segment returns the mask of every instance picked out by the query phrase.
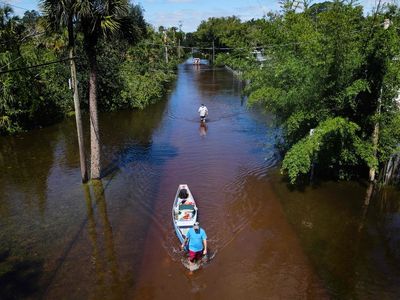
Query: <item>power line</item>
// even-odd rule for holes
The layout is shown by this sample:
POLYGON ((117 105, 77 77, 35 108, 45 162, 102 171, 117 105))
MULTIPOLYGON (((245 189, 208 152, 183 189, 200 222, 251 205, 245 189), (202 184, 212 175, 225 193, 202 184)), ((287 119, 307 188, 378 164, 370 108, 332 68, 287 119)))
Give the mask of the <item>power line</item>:
MULTIPOLYGON (((168 45, 163 44, 153 43, 145 43, 145 45, 150 45, 163 47, 174 48, 192 49, 211 50, 214 48, 212 47, 210 47, 186 46, 173 45, 167 44, 168 45)), ((220 50, 229 50, 242 49, 246 49, 248 48, 244 48, 236 47, 238 48, 228 47, 216 47, 213 49, 220 50)), ((251 48, 253 48, 252 46, 251 48)))
POLYGON ((1 45, 10 44, 8 43, 22 42, 28 38, 31 37, 33 37, 45 34, 46 32, 44 31, 42 32, 40 32, 29 34, 23 37, 16 41, 14 40, 2 41, 0 44, 1 45))
POLYGON ((0 71, 9 66, 13 63, 22 58, 22 56, 20 56, 15 59, 9 62, 5 65, 1 67, 0 66, 0 71))
POLYGON ((45 31, 41 31, 43 32, 38 32, 30 34, 29 34, 21 39, 20 41, 24 41, 26 38, 31 37, 42 35, 46 33, 45 31))
POLYGON ((35 9, 30 9, 18 6, 4 1, 0 1, 0 3, 3 3, 1 4, 13 7, 20 9, 22 9, 26 11, 30 11, 35 9))
POLYGON ((12 72, 16 72, 24 70, 29 69, 40 67, 54 64, 70 60, 75 58, 77 57, 72 57, 74 58, 67 58, 59 60, 53 61, 48 62, 36 65, 24 67, 19 68, 5 71, 1 71, 0 74, 3 74, 12 72))

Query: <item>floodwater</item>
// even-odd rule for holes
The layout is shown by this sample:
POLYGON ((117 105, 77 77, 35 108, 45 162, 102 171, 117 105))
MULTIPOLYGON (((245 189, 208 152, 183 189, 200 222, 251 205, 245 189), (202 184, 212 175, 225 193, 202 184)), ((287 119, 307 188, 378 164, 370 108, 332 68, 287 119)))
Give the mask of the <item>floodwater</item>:
POLYGON ((100 119, 104 176, 102 182, 90 186, 81 184, 74 120, 70 119, 54 126, 11 137, 0 137, 0 298, 91 299, 321 299, 331 298, 370 299, 395 299, 400 297, 400 218, 399 191, 392 189, 375 192, 368 207, 364 205, 367 187, 356 183, 321 183, 300 189, 289 187, 279 173, 279 158, 273 144, 279 132, 271 126, 271 117, 247 108, 245 99, 241 97, 242 83, 225 70, 204 66, 180 65, 178 79, 165 100, 140 112, 124 112, 101 114, 100 119), (172 226, 171 213, 173 199, 180 182, 188 184, 199 205, 199 221, 209 237, 209 247, 216 256, 199 270, 191 274, 181 263, 182 254, 172 226), (206 126, 200 126, 197 109, 202 102, 209 108, 209 117, 206 126))

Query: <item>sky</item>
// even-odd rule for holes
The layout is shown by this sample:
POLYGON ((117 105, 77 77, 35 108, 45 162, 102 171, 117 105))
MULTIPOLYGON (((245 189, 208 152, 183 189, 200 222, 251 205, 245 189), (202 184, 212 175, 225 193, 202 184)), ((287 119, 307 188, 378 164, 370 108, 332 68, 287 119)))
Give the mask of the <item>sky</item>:
MULTIPOLYGON (((161 25, 168 27, 182 25, 182 31, 189 32, 195 31, 202 20, 206 20, 210 17, 221 17, 234 15, 240 17, 243 21, 261 17, 270 11, 279 11, 279 4, 278 0, 188 0, 137 0, 132 3, 139 4, 143 7, 146 21, 157 28, 161 25)), ((23 14, 26 9, 33 9, 38 10, 38 0, 0 0, 0 4, 8 3, 12 5, 16 14, 23 14)), ((371 10, 374 6, 376 0, 360 0, 359 3, 362 4, 367 12, 371 10)))

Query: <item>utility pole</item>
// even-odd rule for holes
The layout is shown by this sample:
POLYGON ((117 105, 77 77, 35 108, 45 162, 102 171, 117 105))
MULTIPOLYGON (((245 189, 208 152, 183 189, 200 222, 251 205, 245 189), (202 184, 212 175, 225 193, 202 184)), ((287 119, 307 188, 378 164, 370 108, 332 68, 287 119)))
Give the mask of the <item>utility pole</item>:
POLYGON ((69 37, 69 53, 70 65, 71 77, 73 92, 74 103, 75 115, 77 131, 79 150, 80 160, 80 165, 82 182, 85 183, 88 181, 88 175, 86 161, 83 133, 80 106, 79 96, 77 79, 76 66, 74 58, 74 44, 73 27, 72 20, 70 20, 69 25, 68 31, 69 37))
MULTIPOLYGON (((377 119, 375 122, 374 126, 374 130, 372 134, 372 140, 374 157, 377 158, 377 154, 379 138, 380 127, 379 123, 380 121, 379 117, 380 118, 382 102, 383 86, 383 82, 380 90, 380 94, 378 100, 376 112, 375 116, 377 119)), ((369 179, 372 183, 375 179, 376 173, 376 168, 375 166, 370 168, 369 173, 369 179)))
POLYGON ((212 62, 214 66, 215 58, 215 44, 213 39, 212 48, 213 51, 212 56, 212 62))
POLYGON ((178 24, 179 30, 178 48, 178 56, 179 60, 181 56, 181 38, 185 39, 185 36, 183 35, 182 28, 182 20, 179 20, 178 24))
POLYGON ((165 30, 164 32, 164 37, 165 53, 165 60, 168 65, 168 54, 167 39, 167 34, 165 30))
MULTIPOLYGON (((377 154, 379 141, 380 127, 380 118, 382 106, 383 85, 382 81, 379 96, 377 102, 377 106, 375 114, 376 120, 374 125, 374 129, 372 135, 372 140, 374 156, 377 161, 377 154)), ((369 178, 370 182, 374 182, 376 175, 376 166, 374 166, 369 168, 369 178)), ((383 25, 384 30, 387 30, 391 24, 391 22, 389 19, 385 19, 383 25)))

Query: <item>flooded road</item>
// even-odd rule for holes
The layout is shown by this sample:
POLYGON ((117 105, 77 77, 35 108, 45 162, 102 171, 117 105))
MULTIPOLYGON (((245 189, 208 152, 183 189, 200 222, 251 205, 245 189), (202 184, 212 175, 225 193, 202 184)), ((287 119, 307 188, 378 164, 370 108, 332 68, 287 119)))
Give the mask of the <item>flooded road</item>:
POLYGON ((396 190, 387 191, 384 198, 371 201, 370 207, 363 208, 366 187, 353 183, 325 183, 299 191, 289 188, 278 173, 279 158, 274 148, 275 137, 280 134, 271 125, 270 117, 249 109, 241 96, 242 84, 224 69, 212 69, 206 66, 180 65, 176 83, 165 100, 140 112, 119 112, 100 115, 104 177, 101 183, 91 186, 81 185, 74 123, 72 119, 56 125, 17 136, 0 138, 0 285, 3 297, 59 299, 270 299, 374 298, 383 295, 385 299, 395 299, 400 295, 398 270, 400 237, 399 194, 396 190), (177 187, 181 183, 188 184, 199 206, 199 221, 209 237, 209 246, 215 254, 214 260, 192 275, 182 266, 179 242, 172 227, 171 210, 177 187), (197 110, 202 102, 209 108, 209 117, 206 126, 200 126, 197 110))

